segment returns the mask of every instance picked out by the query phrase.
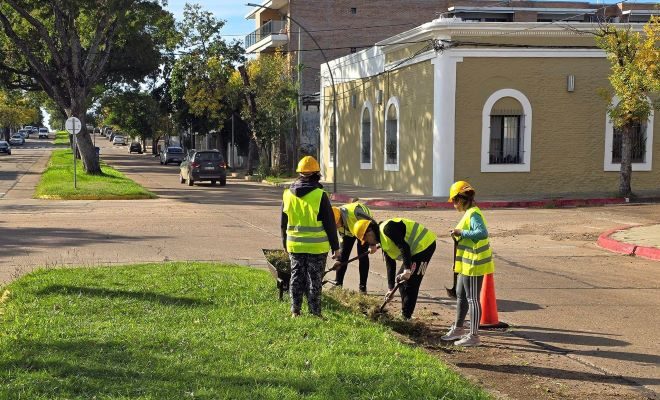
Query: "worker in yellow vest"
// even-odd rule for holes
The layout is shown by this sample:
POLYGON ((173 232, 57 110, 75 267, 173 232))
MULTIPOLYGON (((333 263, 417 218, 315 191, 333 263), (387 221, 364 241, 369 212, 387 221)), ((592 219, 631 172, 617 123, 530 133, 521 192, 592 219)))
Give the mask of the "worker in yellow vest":
POLYGON ((289 254, 291 265, 290 294, 291 298, 291 311, 293 318, 300 315, 304 294, 307 298, 309 310, 312 315, 321 316, 321 300, 322 280, 328 251, 332 250, 333 258, 337 258, 339 246, 337 236, 337 230, 330 201, 320 182, 321 177, 319 164, 314 157, 306 156, 301 159, 296 170, 300 175, 298 179, 283 193, 283 201, 281 219, 281 227, 283 246, 289 254))
POLYGON ((402 315, 404 319, 410 319, 415 309, 421 283, 436 247, 436 235, 417 222, 404 218, 394 218, 378 223, 366 220, 360 220, 355 223, 353 233, 364 244, 374 247, 379 244, 385 256, 388 282, 388 287, 393 290, 397 282, 401 282, 399 289, 402 300, 402 315), (401 260, 402 264, 396 277, 396 260, 401 260))
MULTIPOLYGON (((333 207, 334 216, 338 231, 341 238, 340 247, 340 254, 338 259, 332 267, 336 272, 335 281, 337 286, 342 286, 347 268, 345 264, 349 257, 356 239, 355 235, 352 231, 355 223, 359 220, 364 220, 373 221, 373 216, 367 206, 358 202, 354 202, 338 207, 333 207)), ((359 258, 359 291, 365 294, 369 270, 369 260, 367 256, 359 258)), ((357 247, 357 253, 361 254, 369 251, 369 247, 358 240, 357 247)))
POLYGON ((450 231, 451 235, 458 239, 454 269, 458 276, 456 288, 457 300, 456 309, 457 313, 455 322, 442 338, 443 340, 452 341, 456 340, 455 345, 462 346, 477 346, 481 344, 478 332, 481 315, 480 295, 484 275, 494 272, 494 265, 485 218, 475 202, 475 190, 470 184, 464 181, 457 181, 451 186, 449 200, 457 211, 465 213, 454 229, 450 231), (463 324, 469 309, 470 319, 470 330, 466 331, 463 324))

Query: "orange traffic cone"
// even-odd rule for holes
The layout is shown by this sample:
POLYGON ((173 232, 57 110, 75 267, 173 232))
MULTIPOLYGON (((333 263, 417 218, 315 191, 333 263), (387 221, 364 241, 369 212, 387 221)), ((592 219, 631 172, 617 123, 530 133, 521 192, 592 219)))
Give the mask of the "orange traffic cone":
POLYGON ((499 328, 507 328, 508 324, 499 321, 498 317, 496 297, 495 292, 494 277, 492 273, 484 276, 484 279, 480 296, 482 312, 480 323, 480 329, 499 328))

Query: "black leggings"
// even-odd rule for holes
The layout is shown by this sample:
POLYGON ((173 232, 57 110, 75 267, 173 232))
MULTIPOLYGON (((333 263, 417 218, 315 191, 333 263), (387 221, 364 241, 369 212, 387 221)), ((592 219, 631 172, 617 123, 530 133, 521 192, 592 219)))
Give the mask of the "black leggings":
MULTIPOLYGON (((345 262, 349 259, 353 246, 356 241, 356 238, 352 236, 343 236, 341 246, 341 254, 339 262, 345 262)), ((359 286, 366 289, 367 280, 369 271, 369 256, 365 256, 359 259, 359 286)), ((343 285, 344 278, 348 265, 337 269, 335 279, 338 285, 343 285)), ((357 240, 357 255, 361 254, 369 250, 368 244, 361 244, 361 241, 357 240)))
MULTIPOLYGON (((399 286, 399 290, 402 300, 402 314, 404 318, 411 318, 415 308, 421 284, 429 263, 436 248, 436 243, 434 242, 420 253, 416 254, 411 257, 411 262, 416 265, 416 270, 410 278, 399 286)), ((386 257, 386 261, 388 281, 388 285, 390 289, 394 287, 396 275, 395 271, 396 267, 395 261, 386 257)), ((402 264, 398 273, 402 273, 404 269, 402 264)))
POLYGON ((480 294, 483 282, 483 276, 469 276, 458 274, 456 291, 457 295, 457 303, 456 308, 457 312, 455 324, 456 327, 462 327, 469 308, 470 318, 470 333, 474 335, 478 334, 479 325, 481 317, 481 313, 480 294))

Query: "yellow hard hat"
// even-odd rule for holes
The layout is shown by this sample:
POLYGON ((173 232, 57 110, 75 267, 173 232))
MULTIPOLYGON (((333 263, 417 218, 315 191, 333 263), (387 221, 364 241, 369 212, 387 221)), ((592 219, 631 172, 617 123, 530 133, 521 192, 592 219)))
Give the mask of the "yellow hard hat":
POLYGON ((341 212, 339 208, 333 206, 332 209, 333 212, 336 225, 340 225, 339 224, 341 220, 341 212))
POLYGON ((301 173, 309 173, 320 172, 320 166, 317 160, 312 156, 305 156, 299 161, 296 172, 301 173))
POLYGON ((353 232, 358 239, 359 239, 364 246, 365 242, 364 238, 369 226, 371 222, 370 220, 358 220, 355 224, 354 223, 353 232))
POLYGON ((453 183, 451 187, 450 188, 450 193, 448 202, 453 202, 453 200, 457 195, 470 191, 475 191, 469 183, 465 181, 458 181, 454 183, 453 183))

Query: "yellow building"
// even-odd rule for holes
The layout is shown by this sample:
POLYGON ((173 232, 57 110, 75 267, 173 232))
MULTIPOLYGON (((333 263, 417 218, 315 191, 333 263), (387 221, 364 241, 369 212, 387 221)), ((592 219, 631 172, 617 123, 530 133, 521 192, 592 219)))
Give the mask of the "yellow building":
MULTIPOLYGON (((480 196, 519 195, 551 196, 616 193, 619 179, 620 133, 614 129, 607 115, 608 101, 599 93, 611 87, 607 79, 611 67, 603 51, 597 48, 592 34, 598 26, 588 23, 580 23, 579 30, 567 28, 564 23, 519 23, 466 22, 459 19, 438 19, 380 42, 372 48, 331 61, 321 67, 321 170, 328 180, 333 180, 333 164, 337 165, 337 182, 422 195, 447 196, 450 184, 457 180, 467 180, 478 188, 480 196), (332 152, 330 133, 334 122, 337 133, 337 149, 332 152), (333 115, 333 79, 335 83, 337 110, 333 115)), ((636 129, 632 189, 637 193, 660 192, 660 167, 653 168, 652 159, 660 157, 660 146, 654 136, 659 123, 652 117, 636 129)))

